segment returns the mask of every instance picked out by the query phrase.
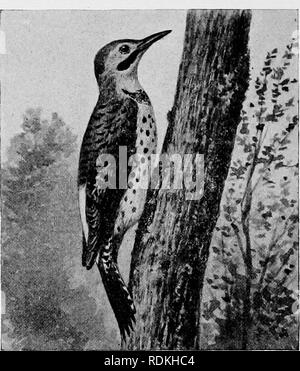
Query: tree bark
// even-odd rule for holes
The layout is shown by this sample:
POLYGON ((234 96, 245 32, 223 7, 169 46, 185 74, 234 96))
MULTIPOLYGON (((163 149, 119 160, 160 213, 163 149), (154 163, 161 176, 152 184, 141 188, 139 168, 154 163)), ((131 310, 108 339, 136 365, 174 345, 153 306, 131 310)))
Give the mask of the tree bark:
POLYGON ((148 190, 146 205, 137 230, 135 244, 133 249, 129 285, 137 310, 135 330, 128 342, 128 349, 199 349, 199 325, 201 294, 211 238, 219 213, 219 207, 226 177, 229 167, 242 105, 248 85, 249 68, 248 38, 251 15, 250 11, 228 10, 190 10, 187 15, 184 45, 173 108, 168 114, 169 124, 162 152, 168 155, 204 154, 204 187, 201 199, 191 200, 187 198, 185 189, 169 190, 162 189, 148 190))

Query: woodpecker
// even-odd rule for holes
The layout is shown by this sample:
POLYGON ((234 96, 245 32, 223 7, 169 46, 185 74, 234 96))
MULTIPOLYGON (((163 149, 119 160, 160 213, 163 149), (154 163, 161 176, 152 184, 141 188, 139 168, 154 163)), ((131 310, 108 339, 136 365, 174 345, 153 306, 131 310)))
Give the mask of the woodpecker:
POLYGON ((128 337, 135 321, 135 307, 131 296, 120 274, 117 261, 118 251, 126 231, 138 222, 144 207, 149 179, 148 166, 151 155, 156 152, 157 136, 154 112, 148 96, 138 81, 138 66, 142 56, 151 45, 171 32, 167 30, 152 35, 140 40, 123 39, 111 42, 99 50, 94 61, 94 70, 99 89, 99 97, 88 124, 83 139, 80 152, 78 178, 79 205, 82 227, 82 265, 88 270, 92 268, 95 262, 100 273, 106 292, 119 326, 121 337, 124 341, 128 337), (115 172, 116 178, 115 187, 103 187, 103 174, 106 174, 106 179, 111 172, 115 172), (125 156, 129 159, 136 156, 134 161, 128 161, 124 169, 120 164, 124 156, 124 151, 120 152, 121 146, 125 151, 125 156), (120 185, 119 174, 125 174, 125 187, 120 185), (115 163, 103 160, 111 156, 115 159, 115 163))

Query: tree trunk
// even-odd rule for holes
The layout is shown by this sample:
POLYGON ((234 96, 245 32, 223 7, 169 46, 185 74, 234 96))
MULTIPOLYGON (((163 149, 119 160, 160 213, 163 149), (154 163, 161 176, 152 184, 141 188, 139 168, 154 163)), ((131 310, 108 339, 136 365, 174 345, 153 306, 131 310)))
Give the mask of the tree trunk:
POLYGON ((133 250, 129 284, 137 310, 136 326, 128 344, 128 349, 199 349, 199 324, 201 293, 211 238, 219 213, 219 207, 226 177, 229 167, 242 105, 248 85, 249 69, 248 37, 251 15, 249 11, 229 10, 190 10, 187 15, 184 46, 173 109, 168 114, 169 124, 163 147, 163 153, 169 155, 204 154, 204 187, 202 197, 197 200, 188 199, 186 189, 168 190, 164 189, 148 190, 146 205, 137 232, 133 250))

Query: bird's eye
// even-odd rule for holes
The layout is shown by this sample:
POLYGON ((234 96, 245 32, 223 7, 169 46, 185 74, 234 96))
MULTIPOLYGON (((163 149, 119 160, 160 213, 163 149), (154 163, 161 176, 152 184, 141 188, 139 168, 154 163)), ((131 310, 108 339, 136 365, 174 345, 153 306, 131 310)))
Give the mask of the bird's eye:
POLYGON ((119 49, 120 53, 124 54, 128 54, 130 51, 130 49, 128 45, 122 45, 119 49))

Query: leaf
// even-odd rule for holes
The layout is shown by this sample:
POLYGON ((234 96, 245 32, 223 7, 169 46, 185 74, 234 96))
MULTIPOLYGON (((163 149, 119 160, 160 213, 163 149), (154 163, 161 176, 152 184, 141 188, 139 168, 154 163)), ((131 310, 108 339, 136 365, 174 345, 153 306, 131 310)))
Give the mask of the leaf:
POLYGON ((223 299, 225 303, 230 303, 231 301, 231 297, 227 294, 225 294, 225 296, 221 298, 223 299))
POLYGON ((265 125, 263 124, 258 124, 256 127, 256 128, 258 131, 262 131, 263 130, 265 125))
POLYGON ((299 217, 298 215, 292 215, 288 218, 294 223, 298 223, 299 217))
POLYGON ((282 82, 278 83, 283 86, 284 85, 288 84, 290 80, 288 77, 286 80, 285 78, 282 82))
POLYGON ((263 211, 265 207, 263 203, 260 201, 259 201, 257 205, 258 209, 258 213, 259 212, 263 211))
POLYGON ((244 122, 242 125, 242 129, 241 127, 240 132, 242 134, 248 134, 249 132, 248 127, 248 123, 245 124, 244 122))
POLYGON ((281 198, 280 201, 284 206, 288 208, 290 205, 289 201, 285 198, 281 198))
POLYGON ((270 74, 272 71, 273 70, 269 67, 264 67, 262 70, 264 71, 266 75, 270 74))
POLYGON ((294 252, 292 248, 291 247, 288 251, 280 256, 280 260, 283 265, 287 264, 290 258, 290 256, 294 254, 294 252))
POLYGON ((221 234, 223 235, 223 236, 227 238, 231 236, 227 233, 223 231, 222 232, 221 234))
POLYGON ((260 238, 265 238, 266 236, 266 234, 264 233, 260 234, 259 234, 255 237, 260 238))
POLYGON ((264 146, 265 151, 263 152, 266 152, 268 154, 272 152, 273 150, 272 146, 264 146))
POLYGON ((272 217, 272 213, 270 210, 268 211, 267 212, 262 214, 262 217, 265 219, 272 217))
POLYGON ((225 276, 223 276, 221 277, 224 282, 230 285, 231 285, 235 282, 234 281, 225 276))
POLYGON ((215 246, 213 246, 212 249, 214 253, 218 255, 219 253, 219 249, 215 246))
POLYGON ((278 162, 280 163, 276 163, 275 167, 273 168, 278 169, 280 168, 285 166, 284 165, 283 162, 278 162))
POLYGON ((275 161, 282 160, 284 159, 284 155, 280 154, 282 155, 275 156, 277 157, 273 159, 277 160, 275 161))
POLYGON ((233 277, 236 277, 237 273, 237 268, 235 264, 231 261, 229 261, 228 266, 228 270, 233 277))
POLYGON ((290 123, 286 129, 287 132, 291 132, 294 128, 296 126, 292 123, 290 123))
POLYGON ((289 98, 289 101, 285 103, 286 108, 287 107, 294 106, 293 101, 294 103, 294 98, 293 96, 290 100, 289 98))
POLYGON ((223 227, 222 225, 222 230, 229 232, 230 232, 231 228, 229 226, 225 225, 223 227))

